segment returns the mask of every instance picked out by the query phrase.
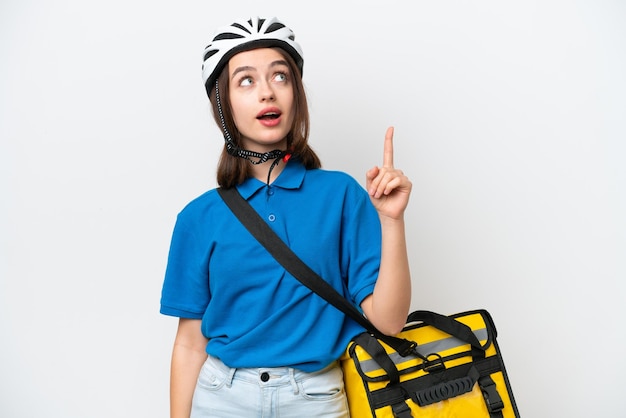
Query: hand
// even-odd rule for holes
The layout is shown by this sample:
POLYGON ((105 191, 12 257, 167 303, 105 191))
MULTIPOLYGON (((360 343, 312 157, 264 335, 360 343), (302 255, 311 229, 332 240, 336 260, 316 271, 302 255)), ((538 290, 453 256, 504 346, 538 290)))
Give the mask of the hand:
POLYGON ((384 146, 384 150, 383 163, 382 167, 374 167, 366 173, 366 186, 371 200, 379 215, 394 219, 401 219, 407 206, 412 187, 412 184, 402 171, 394 168, 393 163, 393 139, 394 127, 389 127, 386 132, 384 146))

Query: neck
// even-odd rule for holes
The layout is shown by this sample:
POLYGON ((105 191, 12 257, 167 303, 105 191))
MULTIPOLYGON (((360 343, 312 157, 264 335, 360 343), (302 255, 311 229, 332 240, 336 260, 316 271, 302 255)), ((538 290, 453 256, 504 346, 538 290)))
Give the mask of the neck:
POLYGON ((282 158, 277 162, 275 164, 275 160, 269 160, 266 162, 259 164, 252 164, 251 169, 252 177, 253 177, 264 183, 270 184, 273 183, 276 179, 282 172, 286 164, 282 158), (272 169, 272 164, 275 166, 272 169), (269 173, 269 179, 267 178, 269 173))

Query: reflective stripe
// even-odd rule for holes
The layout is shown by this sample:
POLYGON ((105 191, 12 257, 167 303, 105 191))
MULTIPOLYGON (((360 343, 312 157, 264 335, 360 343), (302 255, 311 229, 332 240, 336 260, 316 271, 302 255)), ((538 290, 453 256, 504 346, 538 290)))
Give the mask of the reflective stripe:
MULTIPOLYGON (((428 343, 418 345, 417 350, 421 355, 426 356, 433 353, 439 353, 443 351, 469 344, 454 337, 450 337, 428 343)), ((381 369, 377 362, 373 359, 361 360, 359 363, 361 370, 365 373, 369 373, 381 369)), ((395 365, 397 365, 412 360, 420 358, 414 355, 410 355, 403 357, 396 352, 389 353, 389 356, 395 365)), ((486 328, 472 330, 480 342, 488 339, 488 333, 486 328)))

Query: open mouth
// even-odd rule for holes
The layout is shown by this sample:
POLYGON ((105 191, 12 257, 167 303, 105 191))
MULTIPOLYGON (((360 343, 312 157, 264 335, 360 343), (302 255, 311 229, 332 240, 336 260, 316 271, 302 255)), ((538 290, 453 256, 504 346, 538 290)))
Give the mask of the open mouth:
POLYGON ((272 120, 276 119, 280 117, 280 114, 276 112, 269 112, 261 115, 257 116, 257 119, 262 120, 272 120))

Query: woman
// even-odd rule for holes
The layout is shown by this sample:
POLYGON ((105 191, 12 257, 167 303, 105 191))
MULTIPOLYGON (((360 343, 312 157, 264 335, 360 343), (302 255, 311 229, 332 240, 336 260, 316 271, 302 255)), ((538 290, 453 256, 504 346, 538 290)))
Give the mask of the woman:
MULTIPOLYGON (((204 53, 203 77, 215 119, 224 132, 225 146, 218 165, 218 184, 224 188, 235 187, 305 262, 346 297, 353 301, 382 333, 395 334, 404 326, 410 303, 410 281, 403 216, 411 190, 411 181, 393 166, 392 127, 385 135, 383 165, 366 172, 367 191, 345 173, 321 170, 319 158, 308 145, 309 116, 302 78, 303 54, 292 31, 275 18, 263 19, 241 20, 219 30, 204 53)), ((174 345, 171 368, 171 417, 349 417, 338 359, 352 337, 364 330, 288 274, 244 228, 213 189, 190 202, 179 214, 174 229, 161 300, 161 313, 180 318, 174 345)))

